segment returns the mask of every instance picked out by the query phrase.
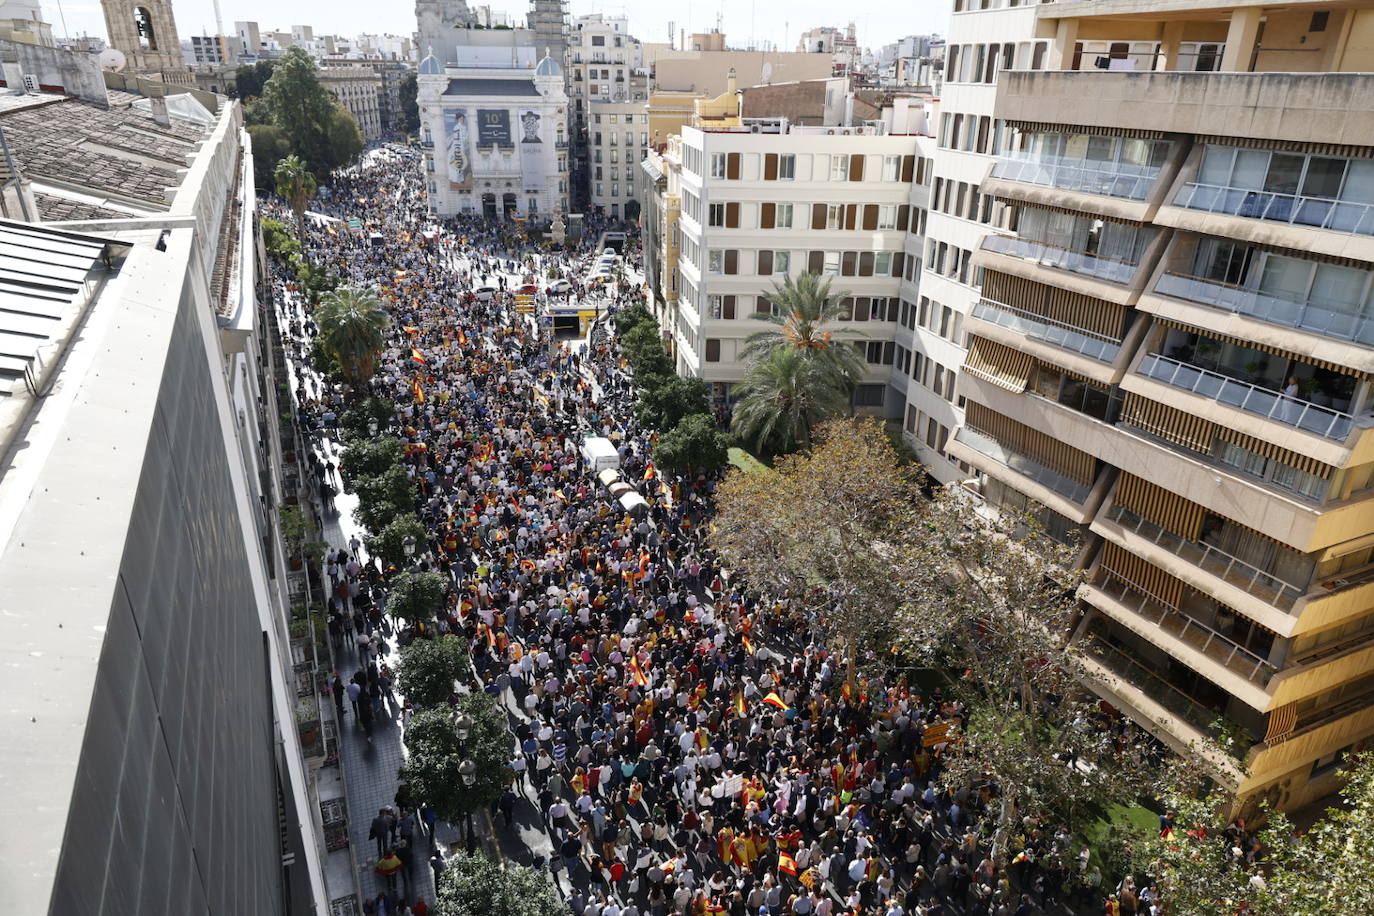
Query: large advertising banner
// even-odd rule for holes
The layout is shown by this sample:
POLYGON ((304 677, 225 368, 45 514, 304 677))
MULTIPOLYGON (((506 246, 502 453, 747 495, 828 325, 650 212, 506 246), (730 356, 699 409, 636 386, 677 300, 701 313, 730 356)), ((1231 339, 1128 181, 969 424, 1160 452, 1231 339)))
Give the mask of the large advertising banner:
POLYGON ((470 189, 472 184, 472 160, 470 150, 468 116, 466 110, 444 112, 446 136, 446 167, 448 180, 451 188, 457 190, 470 189))
POLYGON ((510 112, 505 109, 477 109, 478 123, 478 146, 484 148, 494 146, 509 148, 514 146, 511 133, 510 112))
POLYGON ((520 149, 522 185, 526 191, 543 191, 545 166, 544 147, 541 137, 542 117, 537 111, 527 110, 520 113, 521 139, 520 149))

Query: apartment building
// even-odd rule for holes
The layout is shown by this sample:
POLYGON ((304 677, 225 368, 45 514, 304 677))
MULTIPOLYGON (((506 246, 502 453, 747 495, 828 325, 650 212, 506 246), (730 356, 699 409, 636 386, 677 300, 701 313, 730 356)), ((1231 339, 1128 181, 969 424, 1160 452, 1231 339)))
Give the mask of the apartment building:
POLYGON ((1244 759, 1229 780, 1241 798, 1295 808, 1331 791, 1343 758, 1374 743, 1374 182, 1374 4, 1291 3, 1278 10, 1199 1, 1147 7, 1126 0, 955 12, 922 297, 964 313, 958 340, 923 331, 922 342, 964 356, 956 390, 963 423, 941 451, 974 469, 975 485, 991 506, 1034 505, 1053 535, 1082 537, 1084 620, 1075 635, 1094 690, 1182 752, 1206 734, 1234 736, 1244 759))
POLYGON ((373 67, 350 61, 331 60, 325 59, 317 72, 320 84, 337 98, 342 106, 350 112, 356 121, 365 141, 370 142, 380 138, 382 131, 382 114, 383 78, 373 67))
POLYGON ((912 356, 908 342, 899 344, 902 311, 900 287, 908 272, 908 236, 924 223, 912 206, 912 190, 934 151, 933 140, 913 133, 894 133, 884 121, 858 127, 800 127, 781 119, 706 130, 688 126, 649 167, 672 174, 663 180, 664 217, 656 220, 672 237, 647 239, 659 284, 654 297, 671 338, 679 372, 711 382, 717 397, 727 401, 748 368, 740 353, 749 334, 769 326, 751 316, 770 307, 767 297, 775 283, 807 271, 831 276, 835 290, 845 292, 845 321, 850 323, 870 369, 855 395, 856 405, 884 415, 901 416, 906 376, 912 356))
POLYGON ((635 201, 636 173, 648 142, 648 72, 644 69, 640 41, 628 34, 628 19, 597 14, 577 17, 570 32, 568 53, 568 88, 575 144, 574 185, 579 206, 596 208, 612 218, 635 218, 641 206, 635 201))

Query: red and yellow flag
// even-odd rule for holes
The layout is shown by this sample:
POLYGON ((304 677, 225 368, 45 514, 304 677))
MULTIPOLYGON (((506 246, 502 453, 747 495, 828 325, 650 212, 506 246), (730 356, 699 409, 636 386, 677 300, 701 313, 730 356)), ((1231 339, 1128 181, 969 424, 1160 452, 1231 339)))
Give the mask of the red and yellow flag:
POLYGON ((751 641, 748 636, 744 636, 741 641, 743 646, 747 652, 751 656, 755 654, 755 649, 751 641))
POLYGON ((742 692, 738 692, 735 697, 735 709, 738 716, 743 718, 747 713, 747 707, 745 699, 742 692))
POLYGON ((632 656, 628 664, 630 670, 635 684, 640 687, 647 686, 648 680, 637 658, 632 656))
POLYGON ((402 327, 403 332, 409 335, 415 335, 419 333, 419 327, 407 325, 402 327))
POLYGON ((418 403, 425 403, 426 397, 423 388, 418 379, 412 380, 412 390, 414 401, 418 403))
POLYGON ((795 860, 791 856, 786 853, 780 853, 778 861, 778 870, 791 876, 796 877, 798 874, 798 866, 795 860))
POLYGON ((763 702, 787 712, 790 708, 780 697, 775 691, 769 693, 765 698, 763 702))
POLYGON ((427 361, 419 349, 415 348, 411 348, 410 355, 410 359, 417 364, 426 365, 427 361))

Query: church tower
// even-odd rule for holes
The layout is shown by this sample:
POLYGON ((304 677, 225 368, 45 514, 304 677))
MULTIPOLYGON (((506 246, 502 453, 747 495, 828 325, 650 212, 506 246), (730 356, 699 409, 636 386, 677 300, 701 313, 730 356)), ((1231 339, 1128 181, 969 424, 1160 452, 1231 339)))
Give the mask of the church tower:
POLYGON ((124 53, 129 63, 125 72, 163 82, 182 85, 192 84, 192 73, 183 58, 173 13, 171 0, 102 0, 110 46, 124 53))

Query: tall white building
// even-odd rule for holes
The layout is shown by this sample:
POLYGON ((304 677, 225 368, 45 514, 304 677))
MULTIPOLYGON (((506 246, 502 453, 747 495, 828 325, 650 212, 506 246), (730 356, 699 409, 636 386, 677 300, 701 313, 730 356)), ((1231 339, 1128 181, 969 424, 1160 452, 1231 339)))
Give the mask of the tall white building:
POLYGON ((614 218, 635 216, 641 202, 628 206, 635 197, 635 173, 644 156, 648 138, 648 71, 643 68, 642 43, 628 33, 628 19, 598 14, 577 17, 570 33, 567 55, 569 97, 572 113, 575 169, 582 196, 579 201, 614 218))

